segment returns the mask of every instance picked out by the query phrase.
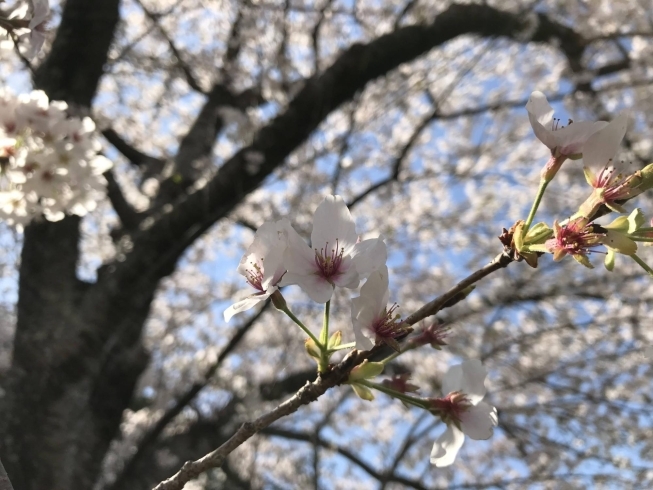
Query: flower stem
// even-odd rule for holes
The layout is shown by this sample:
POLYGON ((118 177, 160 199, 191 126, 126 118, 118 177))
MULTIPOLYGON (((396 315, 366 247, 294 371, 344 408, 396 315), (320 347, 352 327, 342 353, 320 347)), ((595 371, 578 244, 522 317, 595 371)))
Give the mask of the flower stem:
POLYGON ((350 342, 352 343, 342 344, 337 346, 329 349, 330 352, 334 352, 340 350, 346 349, 353 348, 356 346, 356 342, 350 342))
POLYGON ((318 344, 321 350, 321 356, 320 361, 318 367, 318 372, 326 372, 328 367, 329 359, 329 351, 327 347, 329 336, 329 325, 330 305, 330 301, 327 301, 325 304, 322 329, 320 335, 320 339, 318 344))
POLYGON ((355 382, 369 388, 374 389, 394 398, 398 399, 408 404, 424 409, 429 410, 428 401, 402 393, 387 387, 381 384, 376 383, 365 380, 359 380, 355 382))
POLYGON ((288 307, 284 307, 281 311, 283 311, 293 322, 299 326, 301 330, 305 333, 321 348, 321 344, 317 337, 290 311, 288 307))
POLYGON ((395 352, 384 359, 381 362, 385 365, 393 360, 399 356, 403 351, 401 352, 395 352))
POLYGON ((629 235, 629 238, 637 242, 642 242, 653 243, 653 238, 645 237, 639 237, 635 235, 629 235))
POLYGON ((542 179, 541 178, 538 191, 530 211, 523 228, 523 234, 525 235, 533 221, 536 213, 548 184, 549 181, 542 179))
POLYGON ((653 269, 646 264, 645 262, 634 253, 630 255, 637 264, 641 267, 651 276, 653 276, 653 269))

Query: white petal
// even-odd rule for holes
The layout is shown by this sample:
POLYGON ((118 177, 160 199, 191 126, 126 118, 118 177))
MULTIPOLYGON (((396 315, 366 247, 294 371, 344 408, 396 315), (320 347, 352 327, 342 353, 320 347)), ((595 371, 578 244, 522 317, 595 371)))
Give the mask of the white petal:
POLYGON ((355 223, 342 197, 338 196, 327 196, 317 208, 314 215, 313 228, 311 236, 311 242, 313 249, 319 249, 324 247, 328 244, 329 249, 336 246, 336 240, 338 248, 345 248, 345 256, 350 254, 358 238, 355 229, 355 223))
POLYGON ((545 95, 540 91, 533 91, 525 107, 529 114, 534 116, 536 121, 549 129, 551 129, 550 125, 554 111, 550 105, 545 95))
POLYGON ((314 301, 320 303, 325 303, 330 300, 334 289, 333 285, 321 277, 313 274, 306 275, 287 272, 280 283, 280 285, 287 285, 296 284, 314 301))
POLYGON ((236 314, 250 309, 262 301, 266 300, 277 288, 275 287, 263 294, 259 294, 253 295, 247 297, 242 300, 238 301, 229 307, 224 311, 224 318, 226 322, 229 322, 232 317, 236 314))
POLYGON ((462 365, 456 365, 449 368, 447 372, 444 376, 441 385, 442 392, 445 396, 450 393, 461 390, 462 386, 462 375, 463 377, 462 365))
POLYGON ((493 429, 498 423, 496 408, 482 401, 476 405, 471 407, 461 415, 461 427, 465 435, 475 440, 485 440, 490 438, 493 433, 493 429))
POLYGON ((387 259, 387 248, 381 237, 372 239, 368 239, 356 244, 351 254, 355 265, 361 279, 366 279, 373 271, 385 266, 387 259))
POLYGON ((461 390, 467 397, 473 405, 475 405, 482 400, 486 393, 486 389, 484 384, 487 373, 480 360, 466 360, 462 365, 462 371, 463 373, 461 390))
POLYGON ((358 288, 360 281, 359 275, 351 258, 345 255, 339 269, 342 273, 340 275, 330 278, 336 286, 352 289, 358 288))
POLYGON ((352 308, 351 310, 352 322, 356 343, 356 348, 359 350, 370 350, 374 345, 373 341, 365 334, 369 335, 369 331, 365 332, 363 329, 363 325, 367 324, 370 320, 368 317, 370 313, 363 310, 364 302, 359 298, 354 298, 352 301, 352 308))
POLYGON ((605 127, 591 136, 587 141, 583 149, 583 159, 584 165, 591 168, 594 172, 598 172, 600 169, 609 164, 610 160, 613 159, 626 132, 628 117, 627 113, 622 113, 605 127))
POLYGON ((435 442, 432 449, 429 461, 437 467, 443 467, 450 466, 454 461, 458 452, 463 445, 465 437, 463 433, 454 426, 448 426, 446 430, 435 442))
POLYGON ((484 396, 486 392, 484 383, 487 372, 479 360, 467 360, 461 365, 451 367, 444 377, 442 384, 442 391, 444 395, 456 391, 462 391, 473 405, 477 404, 484 396))
POLYGON ((548 148, 553 149, 556 147, 556 141, 551 131, 552 125, 552 117, 554 112, 543 93, 539 91, 535 91, 531 95, 525 107, 529 113, 529 120, 536 136, 539 140, 545 144, 548 148))
MULTIPOLYGON (((284 253, 284 264, 289 273, 296 273, 301 275, 312 274, 317 271, 317 266, 315 263, 315 253, 304 241, 291 226, 286 231, 287 243, 287 247, 284 253)), ((282 285, 293 284, 286 280, 287 273, 281 283, 282 285)))
POLYGON ((572 155, 582 153, 586 142, 593 134, 607 126, 608 122, 600 121, 596 122, 580 121, 569 125, 553 132, 560 153, 564 155, 572 155))
POLYGON ((553 150, 557 145, 555 137, 551 131, 547 129, 541 124, 537 120, 535 116, 529 114, 529 120, 533 129, 534 133, 539 140, 546 145, 549 149, 553 150))
POLYGON ((388 298, 389 294, 388 289, 388 274, 387 267, 384 266, 382 269, 371 274, 369 278, 361 288, 361 298, 370 309, 377 317, 387 306, 388 298))

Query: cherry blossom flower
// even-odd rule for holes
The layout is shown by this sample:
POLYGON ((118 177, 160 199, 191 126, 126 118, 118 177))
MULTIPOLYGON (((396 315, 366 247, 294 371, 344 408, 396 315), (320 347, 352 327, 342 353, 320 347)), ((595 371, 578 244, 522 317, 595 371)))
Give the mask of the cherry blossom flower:
POLYGON ((556 220, 554 224, 554 238, 547 240, 541 249, 531 245, 532 250, 547 251, 553 254, 554 261, 559 261, 566 255, 570 255, 578 262, 588 268, 593 268, 588 256, 593 250, 603 245, 607 247, 610 251, 628 255, 635 253, 637 249, 637 244, 618 229, 613 229, 592 223, 586 218, 581 216, 573 219, 561 226, 556 220))
POLYGON ((246 280, 248 284, 254 288, 256 292, 233 304, 225 310, 224 317, 227 322, 237 313, 248 310, 271 296, 278 288, 278 284, 286 270, 283 262, 284 254, 286 248, 288 231, 291 227, 287 218, 274 222, 266 222, 256 231, 254 240, 242 258, 238 267, 238 271, 246 280))
POLYGON ((620 144, 625 134, 627 122, 627 114, 621 114, 607 126, 593 135, 587 142, 587 149, 583 157, 586 181, 593 187, 592 195, 580 206, 580 213, 590 219, 603 204, 614 212, 625 213, 626 211, 621 204, 625 201, 640 194, 653 186, 653 164, 628 175, 619 172, 613 162, 620 144))
POLYGON ((50 17, 50 9, 48 0, 27 0, 17 4, 3 25, 4 30, 13 33, 13 37, 19 39, 20 43, 18 44, 20 51, 26 58, 31 59, 35 57, 41 49, 45 39, 46 25, 50 17))
POLYGON ((362 350, 369 350, 377 343, 385 343, 399 351, 399 344, 395 339, 412 331, 411 327, 401 321, 395 313, 398 305, 387 306, 389 296, 387 267, 383 266, 380 270, 374 271, 362 287, 360 296, 352 299, 352 305, 351 314, 357 349, 362 350))
POLYGON ((498 424, 496 408, 483 401, 486 391, 484 384, 487 372, 479 360, 468 360, 461 365, 453 366, 445 375, 442 382, 442 391, 447 394, 444 398, 430 399, 432 407, 431 411, 442 419, 447 426, 446 430, 434 443, 430 457, 431 463, 438 467, 450 466, 454 461, 459 450, 462 446, 466 435, 475 440, 486 440, 492 436, 494 427, 498 424))
POLYGON ((415 336, 411 338, 409 342, 410 348, 416 348, 428 344, 434 349, 441 350, 442 346, 447 345, 446 338, 450 332, 450 327, 441 324, 436 321, 427 327, 423 327, 415 336))
POLYGON ((381 384, 391 389, 400 393, 413 393, 419 391, 419 386, 414 384, 410 383, 410 374, 406 373, 401 374, 392 376, 392 378, 383 380, 381 384))
POLYGON ((559 126, 559 119, 553 119, 554 110, 549 104, 544 93, 535 90, 531 95, 526 105, 531 125, 537 138, 551 150, 552 155, 570 157, 583 153, 585 144, 592 135, 607 125, 604 121, 593 122, 583 121, 570 123, 566 126, 559 126))
POLYGON ((559 119, 553 118, 553 110, 542 92, 534 91, 531 95, 526 105, 530 122, 536 137, 550 149, 551 157, 541 172, 541 178, 548 183, 556 174, 561 166, 567 158, 577 159, 583 154, 588 140, 593 134, 605 127, 607 123, 602 121, 594 122, 583 121, 574 123, 570 120, 568 126, 561 126, 559 119))
POLYGON ((41 49, 45 41, 46 26, 50 16, 50 10, 48 0, 29 0, 31 18, 30 16, 28 25, 29 33, 20 37, 24 41, 21 46, 21 53, 28 59, 33 59, 41 49))
POLYGON ((359 242, 353 219, 341 196, 327 196, 316 209, 311 237, 312 248, 308 246, 291 226, 288 231, 288 244, 284 259, 287 271, 280 285, 299 285, 315 302, 324 303, 330 300, 335 286, 353 289, 357 288, 361 280, 369 276, 372 272, 385 264, 387 253, 385 245, 380 237, 359 242))

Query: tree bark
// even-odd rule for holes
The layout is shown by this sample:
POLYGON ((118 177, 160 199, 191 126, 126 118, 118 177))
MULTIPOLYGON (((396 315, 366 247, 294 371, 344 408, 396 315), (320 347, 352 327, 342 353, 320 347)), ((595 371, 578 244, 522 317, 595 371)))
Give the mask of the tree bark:
MULTIPOLYGON (((67 217, 58 223, 42 221, 31 224, 25 230, 20 269, 18 309, 12 364, 7 375, 6 394, 0 401, 0 453, 16 490, 69 490, 91 488, 105 452, 116 430, 107 430, 104 416, 105 408, 116 403, 98 402, 94 376, 98 369, 91 369, 87 361, 96 355, 96 365, 103 357, 78 335, 87 320, 78 307, 89 286, 76 278, 80 218, 67 217)), ((72 106, 89 107, 97 89, 118 19, 119 0, 98 0, 91 6, 84 0, 68 0, 50 54, 34 74, 35 87, 45 90, 50 99, 65 100, 72 106)), ((132 382, 126 389, 116 416, 118 420, 134 386, 132 382)))

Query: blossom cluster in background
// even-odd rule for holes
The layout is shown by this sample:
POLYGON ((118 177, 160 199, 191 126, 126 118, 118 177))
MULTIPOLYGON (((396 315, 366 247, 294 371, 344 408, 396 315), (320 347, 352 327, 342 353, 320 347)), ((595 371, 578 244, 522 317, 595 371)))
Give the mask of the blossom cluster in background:
POLYGON ((32 59, 37 55, 44 43, 45 39, 46 25, 50 16, 50 9, 48 0, 27 0, 17 2, 8 12, 0 11, 0 32, 6 38, 0 43, 0 47, 6 49, 12 49, 16 44, 20 52, 26 59, 32 59))
POLYGON ((0 219, 20 228, 39 215, 51 221, 61 220, 66 213, 82 216, 95 208, 97 201, 103 197, 106 187, 106 182, 102 174, 113 165, 108 159, 98 154, 101 146, 95 135, 95 124, 88 118, 67 117, 67 103, 55 101, 50 102, 42 90, 16 96, 6 91, 0 91, 0 219))

